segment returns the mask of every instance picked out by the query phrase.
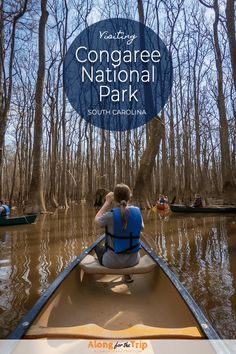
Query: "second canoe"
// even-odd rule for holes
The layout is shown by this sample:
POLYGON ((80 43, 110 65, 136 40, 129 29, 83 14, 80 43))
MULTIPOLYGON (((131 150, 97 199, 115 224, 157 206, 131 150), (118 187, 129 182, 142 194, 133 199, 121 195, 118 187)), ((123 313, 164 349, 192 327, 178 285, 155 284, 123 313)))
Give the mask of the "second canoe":
POLYGON ((183 205, 178 205, 170 204, 170 208, 172 212, 185 213, 236 213, 236 208, 234 207, 220 207, 214 206, 210 207, 195 207, 183 205))
POLYGON ((37 214, 30 214, 26 215, 20 216, 6 218, 2 217, 0 219, 0 226, 10 226, 26 224, 30 224, 34 223, 37 217, 37 214))

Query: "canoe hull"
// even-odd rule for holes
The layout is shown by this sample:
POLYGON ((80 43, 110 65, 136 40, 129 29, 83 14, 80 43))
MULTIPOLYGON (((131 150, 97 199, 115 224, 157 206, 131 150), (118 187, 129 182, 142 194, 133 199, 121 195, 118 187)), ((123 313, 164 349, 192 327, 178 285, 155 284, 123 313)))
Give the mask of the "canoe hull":
POLYGON ((161 211, 165 210, 169 210, 169 205, 165 203, 166 204, 156 204, 156 206, 155 206, 157 210, 163 210, 161 211))
POLYGON ((37 214, 28 214, 30 215, 26 215, 18 217, 2 218, 0 218, 0 226, 10 226, 26 224, 30 224, 34 223, 37 217, 37 214))
POLYGON ((170 205, 170 208, 172 212, 185 213, 226 213, 231 213, 235 214, 236 212, 236 208, 232 207, 204 207, 200 208, 190 207, 182 205, 170 205))
POLYGON ((159 208, 156 206, 152 207, 151 210, 155 213, 161 214, 165 215, 163 214, 167 214, 171 211, 170 210, 169 206, 166 207, 161 209, 162 208, 159 208))
POLYGON ((135 274, 133 283, 127 285, 122 281, 122 277, 116 275, 88 274, 81 270, 79 265, 85 257, 105 237, 101 237, 62 272, 15 329, 8 339, 31 338, 111 338, 115 339, 126 338, 193 338, 197 337, 214 339, 218 339, 217 334, 187 291, 163 261, 149 249, 146 245, 142 242, 142 252, 149 255, 156 264, 150 273, 144 274, 135 274))

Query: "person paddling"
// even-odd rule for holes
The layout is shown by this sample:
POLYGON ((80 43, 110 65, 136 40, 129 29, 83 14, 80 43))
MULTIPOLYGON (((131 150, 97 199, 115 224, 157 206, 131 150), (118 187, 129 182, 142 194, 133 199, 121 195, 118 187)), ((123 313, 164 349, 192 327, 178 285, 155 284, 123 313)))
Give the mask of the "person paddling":
POLYGON ((197 195, 196 193, 195 198, 193 205, 194 208, 199 208, 203 207, 203 204, 201 196, 198 194, 197 195))
POLYGON ((141 212, 139 208, 134 206, 128 205, 131 195, 131 191, 129 187, 123 183, 121 184, 117 184, 113 192, 108 193, 106 196, 106 201, 95 217, 95 224, 100 227, 105 229, 105 246, 97 246, 95 249, 100 264, 109 268, 125 268, 134 266, 139 263, 140 257, 139 251, 140 249, 140 234, 144 226, 141 212), (114 199, 116 207, 110 210, 114 199))
POLYGON ((2 201, 0 201, 0 217, 9 217, 10 215, 10 207, 2 201))

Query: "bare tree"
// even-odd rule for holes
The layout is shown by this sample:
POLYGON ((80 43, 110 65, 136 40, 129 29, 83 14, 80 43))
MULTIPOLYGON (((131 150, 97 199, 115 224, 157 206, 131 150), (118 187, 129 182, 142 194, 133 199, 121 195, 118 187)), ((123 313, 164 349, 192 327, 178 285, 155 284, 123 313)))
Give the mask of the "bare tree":
POLYGON ((231 62, 235 89, 236 89, 236 48, 235 29, 235 1, 233 0, 227 0, 226 7, 226 22, 227 30, 229 45, 231 62))
MULTIPOLYGON (((153 168, 155 160, 159 147, 161 140, 163 125, 160 118, 158 117, 151 121, 150 126, 150 134, 146 149, 141 159, 139 171, 138 171, 134 188, 133 194, 135 199, 138 200, 141 205, 146 204, 146 206, 150 207, 150 203, 148 199, 148 186, 150 182, 153 168)), ((142 0, 138 0, 138 7, 139 21, 144 24, 144 13, 143 4, 142 0)))
POLYGON ((1 171, 5 198, 9 198, 11 202, 20 204, 29 197, 29 210, 43 210, 43 196, 48 207, 67 206, 71 200, 78 201, 86 196, 91 202, 97 188, 112 189, 115 183, 122 181, 134 186, 134 197, 143 206, 149 206, 160 192, 168 194, 170 201, 175 194, 180 201, 188 203, 196 191, 200 192, 204 198, 213 196, 222 199, 222 190, 226 198, 234 202, 233 193, 229 192, 235 184, 235 153, 236 145, 235 132, 236 126, 234 78, 232 74, 232 40, 233 27, 232 20, 234 4, 229 0, 224 2, 226 7, 218 6, 217 0, 201 0, 211 11, 207 12, 200 2, 176 0, 149 0, 145 2, 141 0, 120 0, 116 2, 112 0, 105 0, 96 7, 95 16, 92 0, 87 1, 79 0, 57 2, 53 0, 46 2, 50 15, 50 21, 47 25, 49 35, 45 47, 46 63, 38 65, 38 54, 42 55, 42 46, 39 54, 36 40, 38 36, 35 25, 39 6, 34 2, 29 2, 27 9, 28 16, 23 16, 16 24, 15 46, 13 51, 11 85, 9 76, 12 41, 13 19, 23 8, 25 1, 16 2, 3 0, 0 5, 3 10, 0 15, 1 51, 0 71, 1 79, 1 115, 4 110, 9 91, 11 95, 7 116, 8 129, 3 128, 3 118, 1 131, 6 131, 11 138, 6 140, 1 171), (67 47, 77 34, 88 25, 88 19, 119 17, 124 15, 128 18, 137 18, 157 32, 171 51, 174 71, 172 92, 162 113, 145 126, 126 132, 103 131, 86 123, 68 104, 63 91, 62 78, 62 65, 67 47), (43 85, 44 71, 47 72, 45 90, 40 94, 43 85), (43 74, 39 76, 39 68, 43 74), (217 16, 211 17, 212 12, 217 16))
POLYGON ((213 25, 213 36, 215 48, 215 57, 217 73, 217 82, 218 86, 217 101, 219 113, 220 123, 220 133, 221 155, 222 175, 223 191, 226 202, 232 199, 232 193, 235 194, 235 188, 233 180, 231 163, 230 156, 229 139, 228 124, 226 112, 224 91, 223 86, 223 68, 222 57, 219 40, 218 33, 218 27, 220 19, 220 16, 218 0, 213 0, 212 4, 205 3, 203 0, 199 0, 203 5, 214 10, 215 15, 215 19, 213 25))
POLYGON ((41 212, 45 212, 45 204, 43 192, 42 179, 42 149, 43 127, 43 91, 44 87, 45 67, 45 32, 46 24, 48 16, 47 7, 47 0, 41 0, 41 14, 39 24, 38 44, 39 58, 38 70, 37 77, 35 97, 35 108, 34 131, 33 160, 33 166, 32 177, 29 191, 29 195, 26 208, 27 211, 41 212))
POLYGON ((12 18, 12 26, 10 44, 9 49, 6 42, 5 44, 4 31, 4 25, 6 19, 4 13, 5 8, 4 6, 6 1, 2 0, 0 6, 0 197, 2 197, 3 189, 3 152, 4 148, 5 136, 7 125, 7 120, 10 107, 12 94, 13 72, 13 66, 15 54, 16 28, 19 21, 25 13, 27 9, 28 0, 24 0, 24 2, 19 2, 20 8, 18 11, 11 14, 12 18), (9 50, 9 58, 6 58, 6 50, 9 50))

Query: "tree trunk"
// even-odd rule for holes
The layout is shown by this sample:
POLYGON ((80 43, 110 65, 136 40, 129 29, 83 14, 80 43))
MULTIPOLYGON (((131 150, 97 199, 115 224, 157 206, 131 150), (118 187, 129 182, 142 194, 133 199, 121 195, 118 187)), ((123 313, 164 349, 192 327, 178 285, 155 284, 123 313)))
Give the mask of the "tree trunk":
POLYGON ((150 126, 150 132, 148 144, 141 158, 139 170, 137 175, 133 192, 134 199, 139 203, 141 207, 150 206, 149 199, 149 194, 148 196, 150 182, 153 168, 155 161, 156 156, 158 152, 162 134, 161 130, 163 129, 161 121, 159 117, 152 119, 150 126))
MULTIPOLYGON (((191 164, 191 152, 190 129, 190 80, 188 80, 187 85, 186 92, 187 90, 187 102, 186 109, 183 105, 181 109, 183 120, 183 142, 184 164, 184 187, 183 200, 184 204, 188 205, 191 200, 192 195, 191 186, 191 179, 193 171, 191 164)), ((188 76, 190 79, 190 59, 189 54, 190 56, 189 40, 188 43, 187 53, 188 57, 188 76)), ((183 104, 183 101, 180 103, 183 104)))
POLYGON ((66 101, 65 92, 63 92, 62 114, 61 118, 62 128, 62 174, 60 199, 60 205, 67 209, 69 206, 68 207, 67 196, 67 162, 66 153, 67 149, 66 138, 66 123, 65 119, 66 109, 66 101))
MULTIPOLYGON (((68 207, 67 196, 67 179, 68 181, 67 174, 67 152, 66 131, 66 97, 65 92, 63 89, 62 98, 62 113, 61 117, 62 129, 62 173, 60 201, 60 205, 67 209, 69 206, 68 207)), ((68 11, 67 2, 68 1, 64 0, 65 12, 65 22, 63 40, 62 57, 62 61, 63 61, 66 53, 67 43, 67 38, 68 16, 68 11)), ((59 39, 60 41, 60 36, 59 39)))
POLYGON ((105 153, 104 148, 105 150, 105 133, 104 129, 101 129, 101 136, 100 153, 100 170, 99 183, 99 187, 101 188, 105 188, 106 183, 107 179, 107 175, 109 172, 110 171, 106 170, 106 175, 105 172, 105 160, 104 162, 105 153))
POLYGON ((129 129, 126 133, 126 140, 125 155, 126 159, 125 164, 125 183, 130 186, 131 180, 131 173, 130 169, 131 165, 130 158, 130 133, 129 129))
POLYGON ((54 121, 55 117, 55 105, 54 98, 55 97, 51 96, 50 111, 50 128, 51 137, 50 135, 51 142, 50 171, 50 187, 49 196, 50 204, 54 207, 58 208, 58 203, 56 199, 56 125, 54 121))
POLYGON ((235 17, 234 0, 227 0, 226 7, 226 22, 227 30, 229 45, 231 61, 235 90, 236 88, 236 49, 235 30, 235 17))
MULTIPOLYGON (((149 187, 152 175, 153 168, 161 140, 163 126, 160 118, 156 116, 151 122, 149 131, 150 133, 146 149, 143 154, 141 158, 139 171, 138 171, 133 192, 134 199, 138 201, 141 207, 146 207, 144 206, 150 207, 149 197, 148 193, 149 191, 149 187)), ((138 5, 139 21, 144 24, 144 13, 143 4, 142 0, 138 0, 138 5)), ((142 42, 145 38, 141 38, 142 42)), ((145 102, 146 100, 146 94, 145 96, 145 102)))
POLYGON ((165 116, 164 111, 162 111, 161 118, 163 123, 162 136, 162 171, 161 169, 162 175, 162 188, 161 193, 164 194, 168 194, 169 190, 169 173, 168 169, 167 152, 166 139, 165 120, 165 116))
POLYGON ((112 190, 114 186, 113 187, 114 183, 112 167, 111 158, 111 142, 110 131, 107 131, 106 134, 106 138, 105 155, 105 162, 107 174, 108 174, 107 179, 106 187, 110 190, 112 190))
POLYGON ((215 20, 213 26, 214 32, 215 54, 216 65, 217 71, 218 93, 218 104, 220 123, 220 133, 221 155, 222 175, 223 189, 223 193, 225 201, 227 202, 235 199, 235 188, 233 184, 230 156, 229 140, 228 123, 226 115, 225 99, 224 95, 223 84, 223 73, 221 52, 219 43, 218 32, 219 13, 219 9, 218 0, 214 0, 215 20))
POLYGON ((43 192, 42 179, 42 145, 43 123, 43 103, 42 105, 45 70, 45 31, 48 14, 46 7, 47 5, 47 0, 41 0, 41 15, 39 23, 38 49, 39 51, 39 63, 37 77, 35 97, 35 109, 34 132, 33 157, 33 166, 32 177, 30 186, 29 195, 26 207, 26 211, 35 212, 45 212, 45 205, 43 192))
POLYGON ((26 12, 28 0, 25 0, 22 8, 13 18, 11 38, 10 52, 8 65, 9 77, 3 79, 2 73, 6 71, 5 64, 5 57, 6 57, 4 45, 4 8, 4 1, 2 0, 0 6, 0 198, 2 198, 3 186, 3 160, 4 154, 5 136, 7 125, 7 119, 11 101, 12 93, 13 71, 13 64, 15 56, 15 49, 16 29, 17 23, 24 14, 26 12))
POLYGON ((169 184, 170 182, 169 189, 169 195, 172 200, 175 195, 176 195, 176 189, 175 185, 176 183, 176 179, 175 154, 175 139, 174 122, 173 103, 173 99, 171 94, 170 99, 170 132, 169 136, 170 144, 170 177, 169 184))
POLYGON ((193 88, 194 110, 195 132, 196 155, 197 170, 196 172, 197 188, 197 192, 201 194, 204 188, 203 189, 204 180, 202 177, 201 160, 200 155, 201 157, 201 152, 200 131, 200 126, 199 105, 199 100, 198 93, 197 80, 196 69, 198 57, 199 45, 199 40, 198 40, 196 49, 195 54, 195 58, 193 68, 193 88))

